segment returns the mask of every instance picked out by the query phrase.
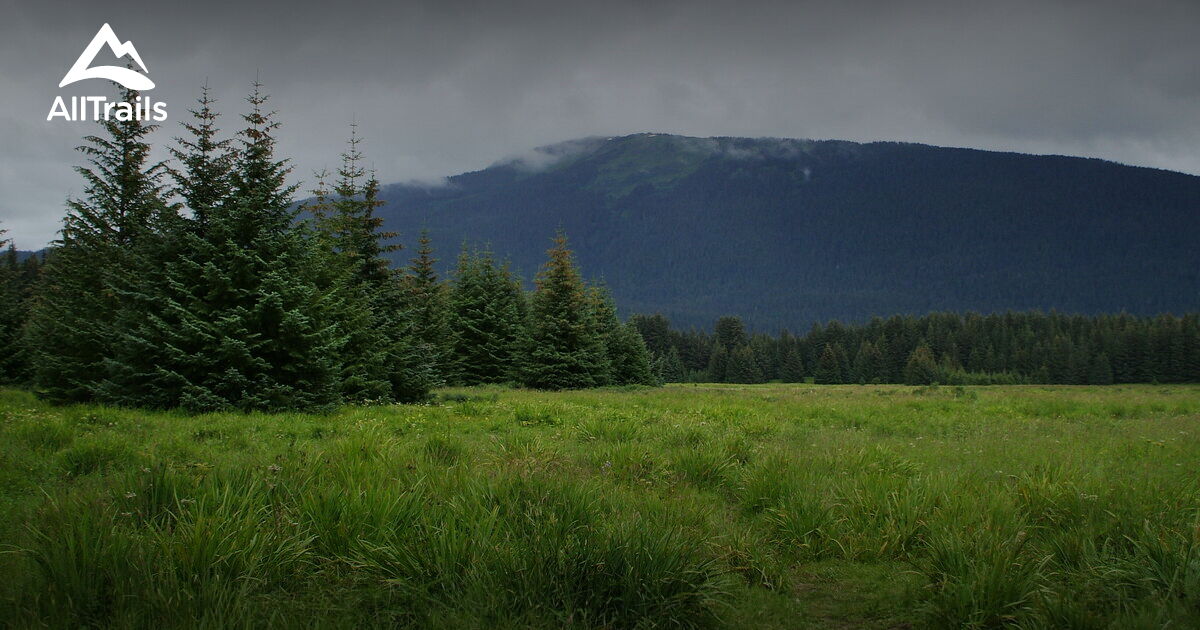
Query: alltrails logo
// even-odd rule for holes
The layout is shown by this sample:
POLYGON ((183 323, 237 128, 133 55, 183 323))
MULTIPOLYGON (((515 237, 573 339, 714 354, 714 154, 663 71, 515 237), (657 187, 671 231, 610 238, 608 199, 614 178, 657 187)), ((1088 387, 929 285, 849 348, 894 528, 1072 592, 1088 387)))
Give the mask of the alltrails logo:
MULTIPOLYGON (((144 91, 152 89, 156 86, 149 77, 132 69, 115 66, 90 66, 105 44, 117 58, 128 57, 145 73, 149 73, 131 40, 121 43, 107 22, 100 29, 59 84, 60 88, 85 79, 105 79, 116 82, 130 90, 144 91)), ((166 104, 162 102, 152 102, 149 97, 140 97, 134 102, 118 101, 110 102, 106 96, 71 96, 69 103, 60 95, 55 98, 47 118, 47 122, 59 117, 68 121, 107 120, 114 119, 119 121, 142 120, 164 121, 167 117, 166 104)))

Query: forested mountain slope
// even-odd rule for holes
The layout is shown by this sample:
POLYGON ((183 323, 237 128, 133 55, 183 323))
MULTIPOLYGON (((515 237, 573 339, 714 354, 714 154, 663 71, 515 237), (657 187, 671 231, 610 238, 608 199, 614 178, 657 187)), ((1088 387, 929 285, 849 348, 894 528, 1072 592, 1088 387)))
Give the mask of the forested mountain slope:
POLYGON ((1142 314, 1200 309, 1200 177, 1091 159, 990 152, 909 144, 730 138, 695 138, 657 134, 585 139, 549 146, 483 170, 452 177, 439 187, 396 185, 385 187, 387 227, 401 231, 409 242, 423 228, 429 229, 447 267, 463 241, 486 242, 529 279, 558 227, 567 231, 584 269, 609 283, 623 312, 663 312, 678 324, 708 326, 719 314, 740 313, 754 329, 805 328, 814 320, 947 310, 1055 309, 1084 313, 1126 311, 1142 314))

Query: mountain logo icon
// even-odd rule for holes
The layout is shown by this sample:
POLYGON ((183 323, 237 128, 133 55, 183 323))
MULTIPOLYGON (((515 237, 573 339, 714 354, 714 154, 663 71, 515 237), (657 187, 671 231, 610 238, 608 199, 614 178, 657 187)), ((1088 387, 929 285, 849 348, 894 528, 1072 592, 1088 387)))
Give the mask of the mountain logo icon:
POLYGON ((149 90, 155 87, 154 82, 147 76, 131 69, 115 66, 103 66, 89 67, 103 46, 107 45, 117 58, 128 56, 145 72, 149 73, 131 40, 121 43, 108 23, 105 23, 90 42, 59 84, 59 88, 86 79, 107 79, 118 83, 131 90, 149 90))

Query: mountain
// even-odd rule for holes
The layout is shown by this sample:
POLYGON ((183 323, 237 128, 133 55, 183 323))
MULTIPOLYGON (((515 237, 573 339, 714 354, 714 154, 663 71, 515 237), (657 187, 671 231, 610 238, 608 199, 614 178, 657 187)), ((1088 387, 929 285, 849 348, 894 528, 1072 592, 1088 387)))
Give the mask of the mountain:
POLYGON ((428 228, 448 269, 462 241, 486 242, 528 279, 535 273, 557 227, 566 230, 587 276, 606 280, 624 312, 663 312, 679 325, 709 326, 718 315, 739 314, 756 330, 805 329, 814 321, 945 310, 1055 309, 1082 313, 1126 311, 1140 315, 1200 309, 1200 177, 1085 158, 1031 155, 897 143, 687 137, 659 134, 583 139, 545 147, 481 170, 451 177, 441 186, 390 185, 383 192, 386 227, 400 231, 410 243, 421 229, 428 228))

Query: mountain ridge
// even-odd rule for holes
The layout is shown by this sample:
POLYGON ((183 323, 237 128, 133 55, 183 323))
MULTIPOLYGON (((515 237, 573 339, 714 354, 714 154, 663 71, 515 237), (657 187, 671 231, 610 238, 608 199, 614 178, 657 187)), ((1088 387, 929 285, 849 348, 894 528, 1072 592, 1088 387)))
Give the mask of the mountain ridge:
POLYGON ((708 326, 720 314, 741 314, 755 329, 800 328, 831 318, 862 320, 875 315, 950 310, 1052 309, 1085 313, 1127 311, 1140 314, 1200 309, 1200 256, 1191 241, 1200 208, 1200 176, 1089 158, 1035 155, 895 142, 859 143, 835 140, 696 138, 660 133, 561 142, 451 178, 441 188, 391 184, 383 189, 386 226, 408 236, 429 228, 446 270, 461 242, 488 243, 528 278, 535 272, 553 232, 560 227, 570 236, 587 275, 606 279, 624 312, 663 312, 682 325, 708 326))
MULTIPOLYGON (((549 163, 551 167, 560 165, 553 161, 574 156, 577 152, 615 141, 657 137, 694 142, 698 144, 731 141, 751 143, 773 143, 807 145, 825 144, 840 145, 850 148, 863 147, 899 147, 969 152, 973 153, 1036 158, 1061 158, 1192 177, 1200 177, 1200 175, 1158 167, 1131 164, 1105 158, 1057 153, 1037 153, 1007 150, 938 145, 904 140, 876 140, 863 142, 835 139, 792 138, 777 136, 740 137, 736 136, 691 136, 653 132, 639 132, 617 136, 594 135, 537 146, 523 153, 518 153, 501 158, 486 167, 441 178, 444 182, 498 168, 513 167, 533 172, 544 170, 548 166, 528 164, 531 155, 539 155, 532 161, 549 163)), ((385 188, 418 188, 433 189, 442 187, 446 184, 412 181, 385 184, 385 188)))

